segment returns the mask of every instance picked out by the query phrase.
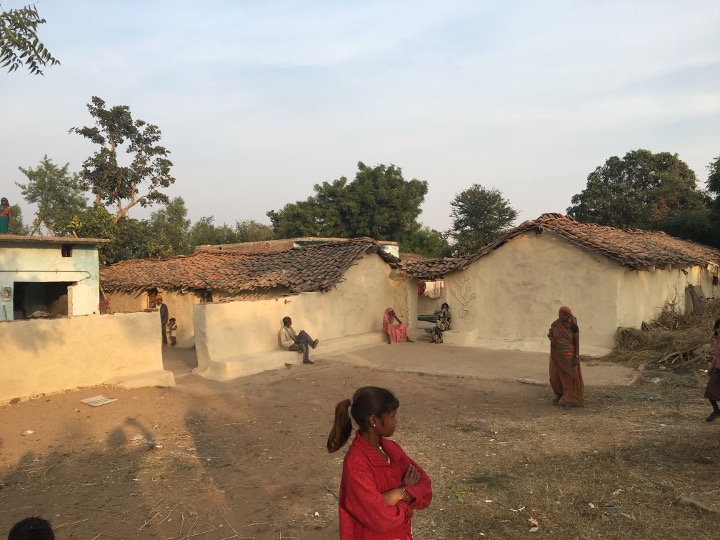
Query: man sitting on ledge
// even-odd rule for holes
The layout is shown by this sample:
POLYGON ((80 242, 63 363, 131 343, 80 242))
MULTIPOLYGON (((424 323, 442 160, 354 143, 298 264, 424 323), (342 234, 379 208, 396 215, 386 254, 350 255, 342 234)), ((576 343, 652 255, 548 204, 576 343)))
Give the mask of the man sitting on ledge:
POLYGON ((309 347, 315 349, 320 341, 317 339, 313 340, 303 329, 297 335, 292 327, 292 319, 287 316, 282 319, 283 324, 278 334, 280 343, 282 347, 290 351, 303 351, 303 364, 313 364, 309 356, 309 347))

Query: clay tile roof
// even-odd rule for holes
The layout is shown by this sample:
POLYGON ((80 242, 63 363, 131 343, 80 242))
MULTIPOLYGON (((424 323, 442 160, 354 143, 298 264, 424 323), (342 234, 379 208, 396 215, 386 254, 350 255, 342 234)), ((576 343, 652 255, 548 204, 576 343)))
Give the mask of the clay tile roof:
POLYGON ((580 247, 603 255, 626 267, 637 270, 652 267, 664 268, 668 266, 684 268, 696 266, 720 265, 720 251, 697 243, 670 236, 663 232, 634 229, 624 230, 588 223, 582 223, 562 214, 554 213, 547 213, 534 220, 529 220, 510 230, 498 240, 483 247, 477 253, 464 257, 452 259, 438 259, 414 262, 400 263, 400 269, 422 279, 433 279, 455 271, 467 268, 470 264, 497 249, 516 236, 530 232, 555 234, 580 247))
POLYGON ((231 295, 235 295, 279 289, 291 293, 326 291, 339 283, 347 270, 366 253, 375 252, 392 267, 396 267, 399 259, 380 250, 377 242, 369 237, 289 249, 281 252, 259 253, 218 252, 200 251, 187 256, 179 256, 162 260, 126 260, 101 270, 100 275, 101 285, 106 292, 146 290, 151 288, 218 291, 231 295))

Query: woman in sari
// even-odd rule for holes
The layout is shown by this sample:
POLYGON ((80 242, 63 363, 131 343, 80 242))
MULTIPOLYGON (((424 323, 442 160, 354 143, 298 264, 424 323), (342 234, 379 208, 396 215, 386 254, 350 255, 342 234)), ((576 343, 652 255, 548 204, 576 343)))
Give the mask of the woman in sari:
POLYGON ((584 397, 584 386, 579 359, 579 330, 576 319, 572 314, 569 307, 560 307, 558 319, 552 323, 548 335, 551 345, 551 351, 549 365, 550 384, 555 394, 554 404, 558 404, 562 398, 565 407, 578 407, 583 405, 584 397))
POLYGON ((382 330, 386 336, 388 344, 405 341, 412 342, 409 336, 407 327, 396 315, 392 307, 388 307, 384 312, 382 330))
POLYGON ((12 208, 9 204, 8 199, 4 197, 0 200, 0 234, 9 234, 9 228, 12 224, 12 208))

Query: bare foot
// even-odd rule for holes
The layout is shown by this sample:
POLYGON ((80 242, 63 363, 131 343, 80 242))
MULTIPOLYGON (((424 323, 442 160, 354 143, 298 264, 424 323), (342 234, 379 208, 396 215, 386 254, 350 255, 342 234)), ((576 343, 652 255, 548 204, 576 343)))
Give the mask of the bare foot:
POLYGON ((553 405, 558 405, 560 400, 562 396, 560 396, 556 395, 555 399, 553 401, 553 405))

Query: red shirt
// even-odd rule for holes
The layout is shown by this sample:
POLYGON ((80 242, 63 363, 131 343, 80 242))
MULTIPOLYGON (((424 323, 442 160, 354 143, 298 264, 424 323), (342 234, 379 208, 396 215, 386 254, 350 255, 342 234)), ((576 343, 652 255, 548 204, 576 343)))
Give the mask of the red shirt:
POLYGON ((341 540, 412 540, 411 519, 414 509, 423 509, 429 506, 432 498, 431 481, 424 471, 412 460, 406 454, 397 443, 389 439, 381 438, 380 443, 390 459, 388 463, 363 437, 357 433, 344 459, 342 477, 339 494, 339 524, 341 540), (420 473, 420 479, 417 485, 403 487, 413 499, 412 503, 400 502, 394 506, 388 506, 382 494, 387 491, 401 487, 402 478, 409 465, 414 465, 420 473))

